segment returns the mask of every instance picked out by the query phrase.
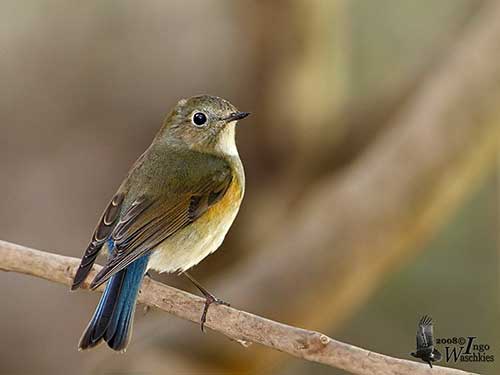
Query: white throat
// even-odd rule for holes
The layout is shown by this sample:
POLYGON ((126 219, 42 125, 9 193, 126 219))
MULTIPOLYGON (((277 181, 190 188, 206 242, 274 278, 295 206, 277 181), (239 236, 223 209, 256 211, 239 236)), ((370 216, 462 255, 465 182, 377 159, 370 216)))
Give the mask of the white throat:
POLYGON ((217 151, 223 154, 230 156, 238 156, 238 151, 236 146, 235 135, 235 129, 236 121, 226 124, 225 128, 222 130, 217 143, 215 147, 217 151))

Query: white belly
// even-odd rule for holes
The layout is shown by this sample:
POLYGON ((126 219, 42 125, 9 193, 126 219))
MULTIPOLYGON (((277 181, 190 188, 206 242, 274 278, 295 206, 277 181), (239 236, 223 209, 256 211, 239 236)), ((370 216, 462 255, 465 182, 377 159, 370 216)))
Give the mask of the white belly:
POLYGON ((197 264, 207 256, 219 248, 223 241, 237 214, 238 207, 219 220, 213 220, 207 221, 200 218, 203 222, 195 222, 182 230, 171 238, 168 239, 158 246, 151 256, 148 267, 161 272, 168 272, 185 271, 197 264))

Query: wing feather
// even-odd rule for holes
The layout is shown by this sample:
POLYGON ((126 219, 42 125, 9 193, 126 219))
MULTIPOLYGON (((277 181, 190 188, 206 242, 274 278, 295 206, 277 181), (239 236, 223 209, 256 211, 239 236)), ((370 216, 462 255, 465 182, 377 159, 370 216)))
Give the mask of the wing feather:
POLYGON ((124 199, 124 193, 118 192, 112 199, 104 211, 93 234, 92 239, 85 251, 78 269, 75 276, 71 289, 74 290, 78 288, 84 281, 91 269, 96 259, 99 252, 102 248, 105 242, 109 239, 114 227, 118 220, 124 199))
POLYGON ((433 343, 433 331, 432 318, 426 315, 421 318, 419 323, 416 336, 417 342, 417 349, 423 349, 432 348, 434 344, 433 343))
POLYGON ((423 331, 427 345, 427 347, 431 348, 434 346, 433 333, 433 329, 432 318, 428 316, 423 326, 423 331))

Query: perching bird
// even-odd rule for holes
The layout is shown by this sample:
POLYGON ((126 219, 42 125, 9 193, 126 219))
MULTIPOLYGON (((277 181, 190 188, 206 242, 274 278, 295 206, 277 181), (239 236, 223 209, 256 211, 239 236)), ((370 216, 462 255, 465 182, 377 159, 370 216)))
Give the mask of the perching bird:
POLYGON ((423 361, 429 364, 432 369, 432 362, 439 362, 442 357, 441 353, 436 349, 434 347, 432 318, 426 315, 421 318, 418 326, 416 334, 416 345, 417 343, 416 352, 410 353, 414 357, 419 358, 423 361))
MULTIPOLYGON (((137 296, 146 270, 152 269, 162 272, 184 272, 218 249, 236 216, 244 193, 245 180, 243 168, 235 143, 235 126, 238 120, 245 118, 249 113, 238 111, 230 102, 218 97, 202 95, 179 101, 167 118, 150 146, 135 163, 102 215, 90 243, 83 256, 72 286, 73 290, 79 287, 87 277, 99 252, 103 247, 109 255, 104 267, 89 285, 93 289, 106 282, 106 286, 97 308, 79 342, 79 349, 93 348, 103 340, 114 350, 125 351, 130 338, 137 296)), ((188 275, 207 298, 201 321, 202 330, 208 307, 212 302, 223 303, 206 291, 188 275)))

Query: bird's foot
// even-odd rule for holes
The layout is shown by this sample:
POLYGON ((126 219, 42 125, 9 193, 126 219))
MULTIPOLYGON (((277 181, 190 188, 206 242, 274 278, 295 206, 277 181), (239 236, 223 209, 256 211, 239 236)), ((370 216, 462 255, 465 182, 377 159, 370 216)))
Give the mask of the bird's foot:
POLYGON ((205 302, 203 312, 200 321, 200 326, 203 333, 204 331, 204 324, 205 326, 208 310, 211 304, 215 304, 219 305, 230 306, 230 304, 224 301, 217 298, 205 290, 201 292, 204 294, 205 298, 205 302))
POLYGON ((184 272, 183 274, 190 280, 203 295, 205 298, 205 303, 200 322, 201 329, 204 333, 204 326, 206 321, 208 310, 211 304, 230 306, 230 304, 217 298, 209 292, 197 281, 188 273, 184 272))

